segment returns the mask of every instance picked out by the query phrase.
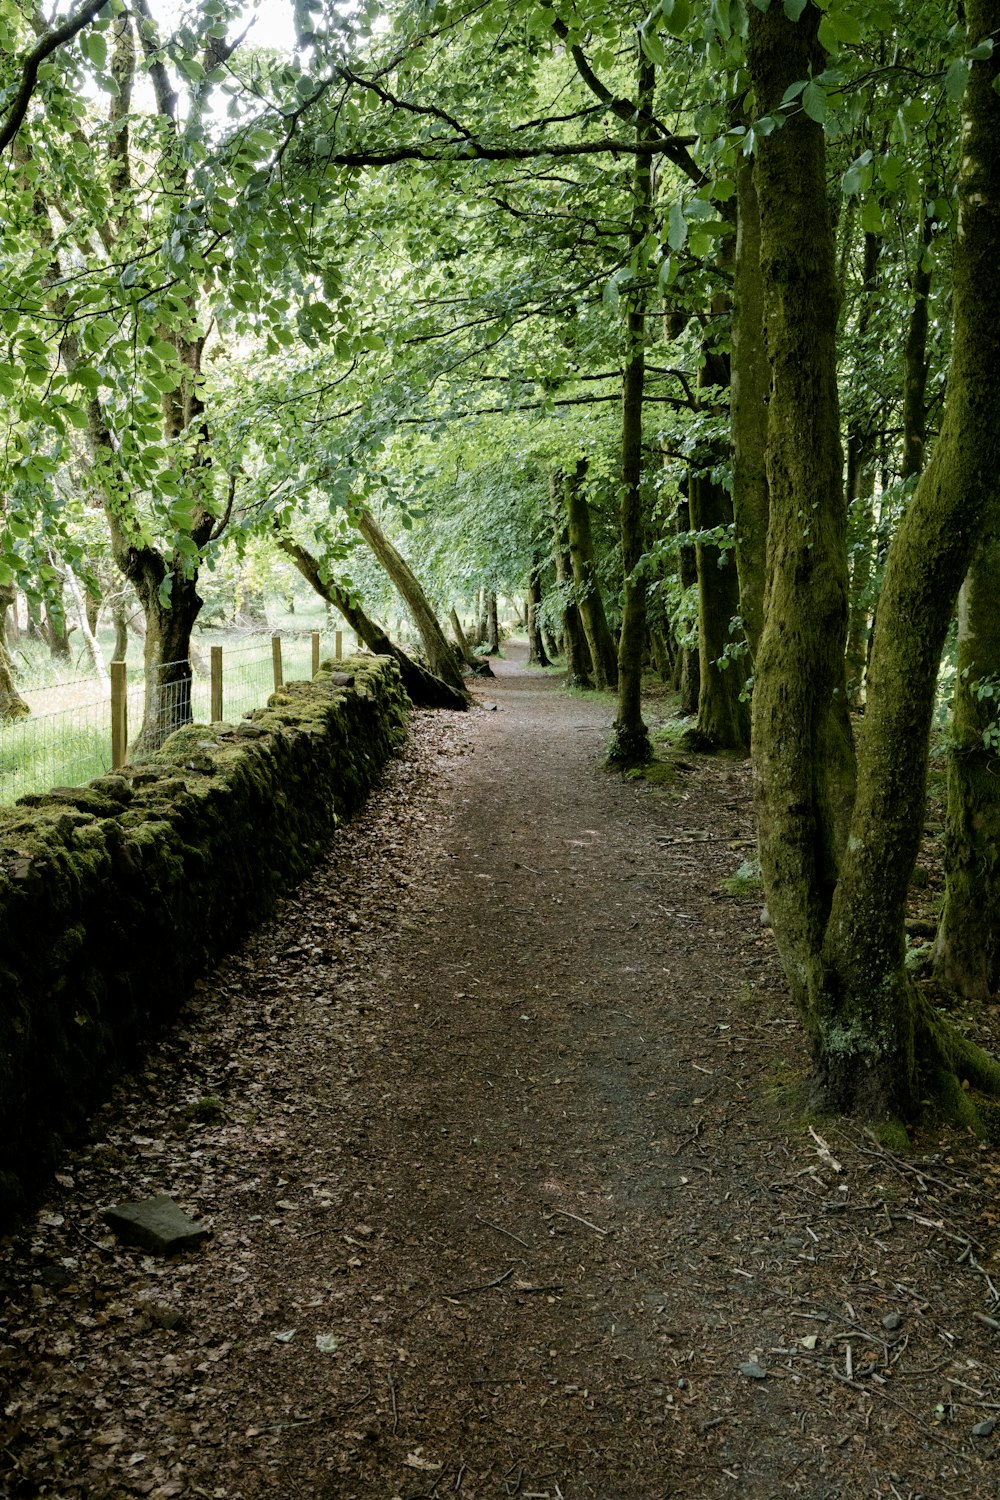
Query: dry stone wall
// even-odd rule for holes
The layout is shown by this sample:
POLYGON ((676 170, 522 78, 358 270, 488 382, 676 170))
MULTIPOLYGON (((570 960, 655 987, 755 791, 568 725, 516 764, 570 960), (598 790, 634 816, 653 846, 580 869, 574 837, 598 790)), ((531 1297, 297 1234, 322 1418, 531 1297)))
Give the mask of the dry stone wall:
POLYGON ((154 757, 85 786, 32 796, 0 812, 0 1228, 12 1222, 31 1189, 51 1170, 60 1141, 80 1131, 89 1114, 147 1039, 172 1018, 198 976, 269 912, 279 894, 301 878, 323 853, 337 826, 362 802, 405 733, 406 699, 394 660, 361 656, 325 666, 314 682, 289 684, 238 725, 189 726, 171 737, 154 757))

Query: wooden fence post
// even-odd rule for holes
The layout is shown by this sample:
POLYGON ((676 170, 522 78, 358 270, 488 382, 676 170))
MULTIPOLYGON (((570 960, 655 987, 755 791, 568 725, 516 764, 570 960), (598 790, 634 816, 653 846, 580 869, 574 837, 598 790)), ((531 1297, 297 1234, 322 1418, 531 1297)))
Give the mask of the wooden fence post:
POLYGON ((272 638, 272 654, 274 689, 276 691, 281 689, 283 684, 282 648, 280 635, 274 634, 272 638))
POLYGON ((320 668, 321 636, 319 632, 311 632, 311 645, 312 677, 314 678, 318 675, 320 668))
POLYGON ((339 628, 335 633, 335 658, 340 661, 343 656, 343 632, 339 628))
POLYGON ((210 655, 210 723, 220 723, 223 719, 223 647, 216 645, 212 645, 210 655))
POLYGON ((117 770, 126 763, 128 744, 127 703, 127 667, 125 661, 112 661, 110 665, 111 691, 111 753, 112 769, 117 770))

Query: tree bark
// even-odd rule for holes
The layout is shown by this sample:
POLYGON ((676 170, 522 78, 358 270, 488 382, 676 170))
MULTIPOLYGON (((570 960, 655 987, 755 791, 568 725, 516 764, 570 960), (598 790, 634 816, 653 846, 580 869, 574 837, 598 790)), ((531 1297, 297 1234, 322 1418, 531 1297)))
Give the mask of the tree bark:
POLYGON ((489 655, 500 655, 499 627, 497 608, 497 596, 495 591, 491 589, 486 593, 487 642, 489 655))
MULTIPOLYGON (((619 670, 617 712, 607 758, 609 765, 626 767, 644 764, 651 759, 652 750, 647 728, 642 716, 641 679, 646 630, 645 610, 646 584, 638 565, 644 552, 645 526, 641 489, 643 416, 645 376, 645 321, 648 297, 641 288, 639 260, 651 226, 653 202, 651 158, 636 155, 633 171, 629 246, 637 282, 627 293, 623 382, 620 528, 623 565, 623 614, 618 649, 619 670)), ((639 144, 652 136, 648 112, 653 99, 655 68, 640 50, 637 99, 641 113, 635 129, 639 144)))
POLYGON ((752 161, 742 157, 737 170, 737 225, 732 318, 731 415, 733 484, 732 505, 735 523, 736 557, 741 615, 751 658, 755 659, 763 627, 767 537, 770 505, 766 460, 770 376, 764 332, 764 292, 761 274, 760 219, 752 161))
MULTIPOLYGON (((755 182, 761 218, 761 256, 767 348, 771 374, 767 458, 770 516, 764 622, 757 653, 752 719, 761 860, 770 911, 785 971, 810 1025, 812 998, 821 982, 820 954, 853 798, 853 757, 846 703, 844 656, 847 609, 846 507, 844 501, 836 368, 837 296, 833 235, 827 199, 823 127, 798 110, 776 131, 757 142, 755 182)), ((748 66, 760 114, 778 110, 787 87, 822 71, 826 59, 818 40, 819 10, 810 3, 797 24, 789 21, 780 5, 763 12, 749 6, 748 66)))
POLYGON ((30 715, 30 707, 17 691, 13 674, 13 666, 7 646, 6 621, 8 609, 16 603, 16 588, 12 585, 0 586, 0 723, 13 721, 30 715))
POLYGON ((932 238, 932 223, 925 209, 922 230, 920 252, 911 277, 912 302, 906 342, 903 417, 904 430, 903 439, 902 475, 904 479, 918 477, 924 466, 927 416, 926 395, 928 368, 926 348, 929 323, 929 299, 932 277, 929 257, 926 253, 932 238))
MULTIPOLYGON (((680 710, 683 715, 693 717, 697 715, 700 690, 700 655, 697 643, 693 644, 679 644, 679 673, 678 688, 680 696, 680 710)), ((685 594, 697 586, 698 581, 696 551, 693 545, 682 542, 678 548, 678 569, 680 585, 685 594)), ((675 513, 675 533, 682 537, 691 531, 690 503, 686 495, 681 495, 675 513)))
MULTIPOLYGON (((762 865, 779 950, 809 1028, 818 1101, 824 1107, 868 1116, 912 1118, 929 1098, 964 1122, 975 1121, 975 1107, 959 1080, 1000 1091, 1000 1065, 949 1027, 918 993, 905 971, 904 905, 923 823, 928 740, 941 651, 958 590, 999 497, 1000 453, 1000 102, 994 90, 1000 58, 971 62, 963 112, 952 358, 942 432, 890 548, 875 628, 863 743, 847 839, 841 833, 849 783, 837 731, 843 696, 843 602, 846 569, 837 438, 829 418, 835 410, 831 236, 816 238, 827 209, 821 129, 799 116, 761 143, 758 182, 764 237, 765 284, 774 283, 766 320, 773 379, 768 448, 772 507, 771 572, 754 703, 754 739, 760 793, 762 865), (783 469, 799 475, 798 494, 788 486, 783 469)), ((824 65, 815 40, 819 12, 811 5, 796 28, 778 8, 750 12, 750 72, 760 108, 776 109, 787 86, 824 65)), ((969 53, 1000 27, 1000 0, 969 0, 969 53)))
POLYGON ((327 604, 338 610, 358 636, 374 654, 392 657, 399 666, 404 687, 415 706, 466 710, 468 701, 464 691, 459 692, 415 661, 389 638, 386 632, 367 616, 360 604, 331 580, 325 578, 319 561, 302 546, 287 535, 278 534, 278 544, 310 585, 327 604))
POLYGON ((959 596, 957 662, 949 752, 945 861, 945 899, 935 945, 935 974, 942 983, 969 1000, 982 1001, 995 997, 1000 989, 1000 796, 998 792, 1000 736, 997 724, 1000 701, 1000 515, 994 515, 989 534, 967 574, 959 596))
POLYGON ((560 470, 552 470, 549 477, 549 487, 553 533, 553 555, 557 585, 562 602, 563 638, 562 642, 567 685, 589 689, 593 686, 589 648, 575 596, 575 586, 564 507, 564 476, 560 470))
POLYGON ((384 568, 407 605, 421 638, 431 673, 464 697, 465 689, 460 669, 433 609, 421 585, 407 562, 385 535, 369 511, 359 507, 353 518, 373 553, 384 568))
POLYGON ((594 673, 595 686, 599 689, 616 689, 618 680, 617 648, 608 624, 596 571, 589 505, 583 484, 587 469, 587 460, 579 460, 574 473, 564 476, 564 491, 568 539, 578 607, 586 636, 594 673))
POLYGON ((542 667, 551 665, 550 656, 547 654, 539 621, 539 612, 542 601, 542 593, 539 575, 542 561, 536 558, 529 573, 526 595, 527 633, 529 649, 528 664, 542 667))

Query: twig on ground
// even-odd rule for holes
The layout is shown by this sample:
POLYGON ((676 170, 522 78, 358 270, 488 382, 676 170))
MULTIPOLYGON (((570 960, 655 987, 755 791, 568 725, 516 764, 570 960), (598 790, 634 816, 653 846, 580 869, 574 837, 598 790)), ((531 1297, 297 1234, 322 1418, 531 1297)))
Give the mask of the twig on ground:
POLYGON ((393 1418, 393 1423, 392 1432, 394 1436, 397 1432, 399 1423, 399 1415, 395 1384, 390 1373, 387 1377, 387 1382, 390 1395, 393 1418))
POLYGON ((554 1215, 559 1215, 575 1221, 589 1228, 600 1235, 604 1236, 608 1235, 611 1231, 600 1227, 588 1220, 578 1215, 571 1212, 556 1208, 552 1211, 554 1215))
POLYGON ((446 1297, 453 1299, 497 1287, 508 1279, 514 1273, 514 1267, 510 1267, 504 1273, 493 1280, 483 1284, 472 1286, 450 1293, 444 1293, 446 1297))
POLYGON ((486 1226, 507 1237, 526 1248, 531 1248, 529 1244, 518 1236, 491 1221, 487 1221, 476 1215, 476 1221, 486 1226))

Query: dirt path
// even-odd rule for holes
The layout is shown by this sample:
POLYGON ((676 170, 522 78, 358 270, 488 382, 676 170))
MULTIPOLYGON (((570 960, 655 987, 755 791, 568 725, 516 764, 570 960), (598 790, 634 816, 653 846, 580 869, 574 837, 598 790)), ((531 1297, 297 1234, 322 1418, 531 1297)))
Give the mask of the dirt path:
POLYGON ((997 1437, 972 1429, 1000 1411, 1000 1323, 990 1271, 996 1236, 994 1154, 963 1142, 923 1163, 901 1162, 861 1135, 821 1124, 837 1163, 809 1133, 791 1089, 804 1059, 755 900, 722 894, 750 839, 747 768, 709 760, 662 789, 605 775, 596 764, 611 710, 521 669, 515 649, 470 716, 417 715, 411 746, 327 862, 258 936, 200 987, 180 1026, 97 1120, 94 1143, 67 1161, 33 1229, 7 1246, 0 1269, 1 1494, 105 1500, 112 1496, 440 1500, 662 1500, 674 1496, 995 1496, 997 1437), (165 1191, 214 1228, 204 1251, 167 1264, 118 1247, 99 1219, 103 1205, 165 1191))

